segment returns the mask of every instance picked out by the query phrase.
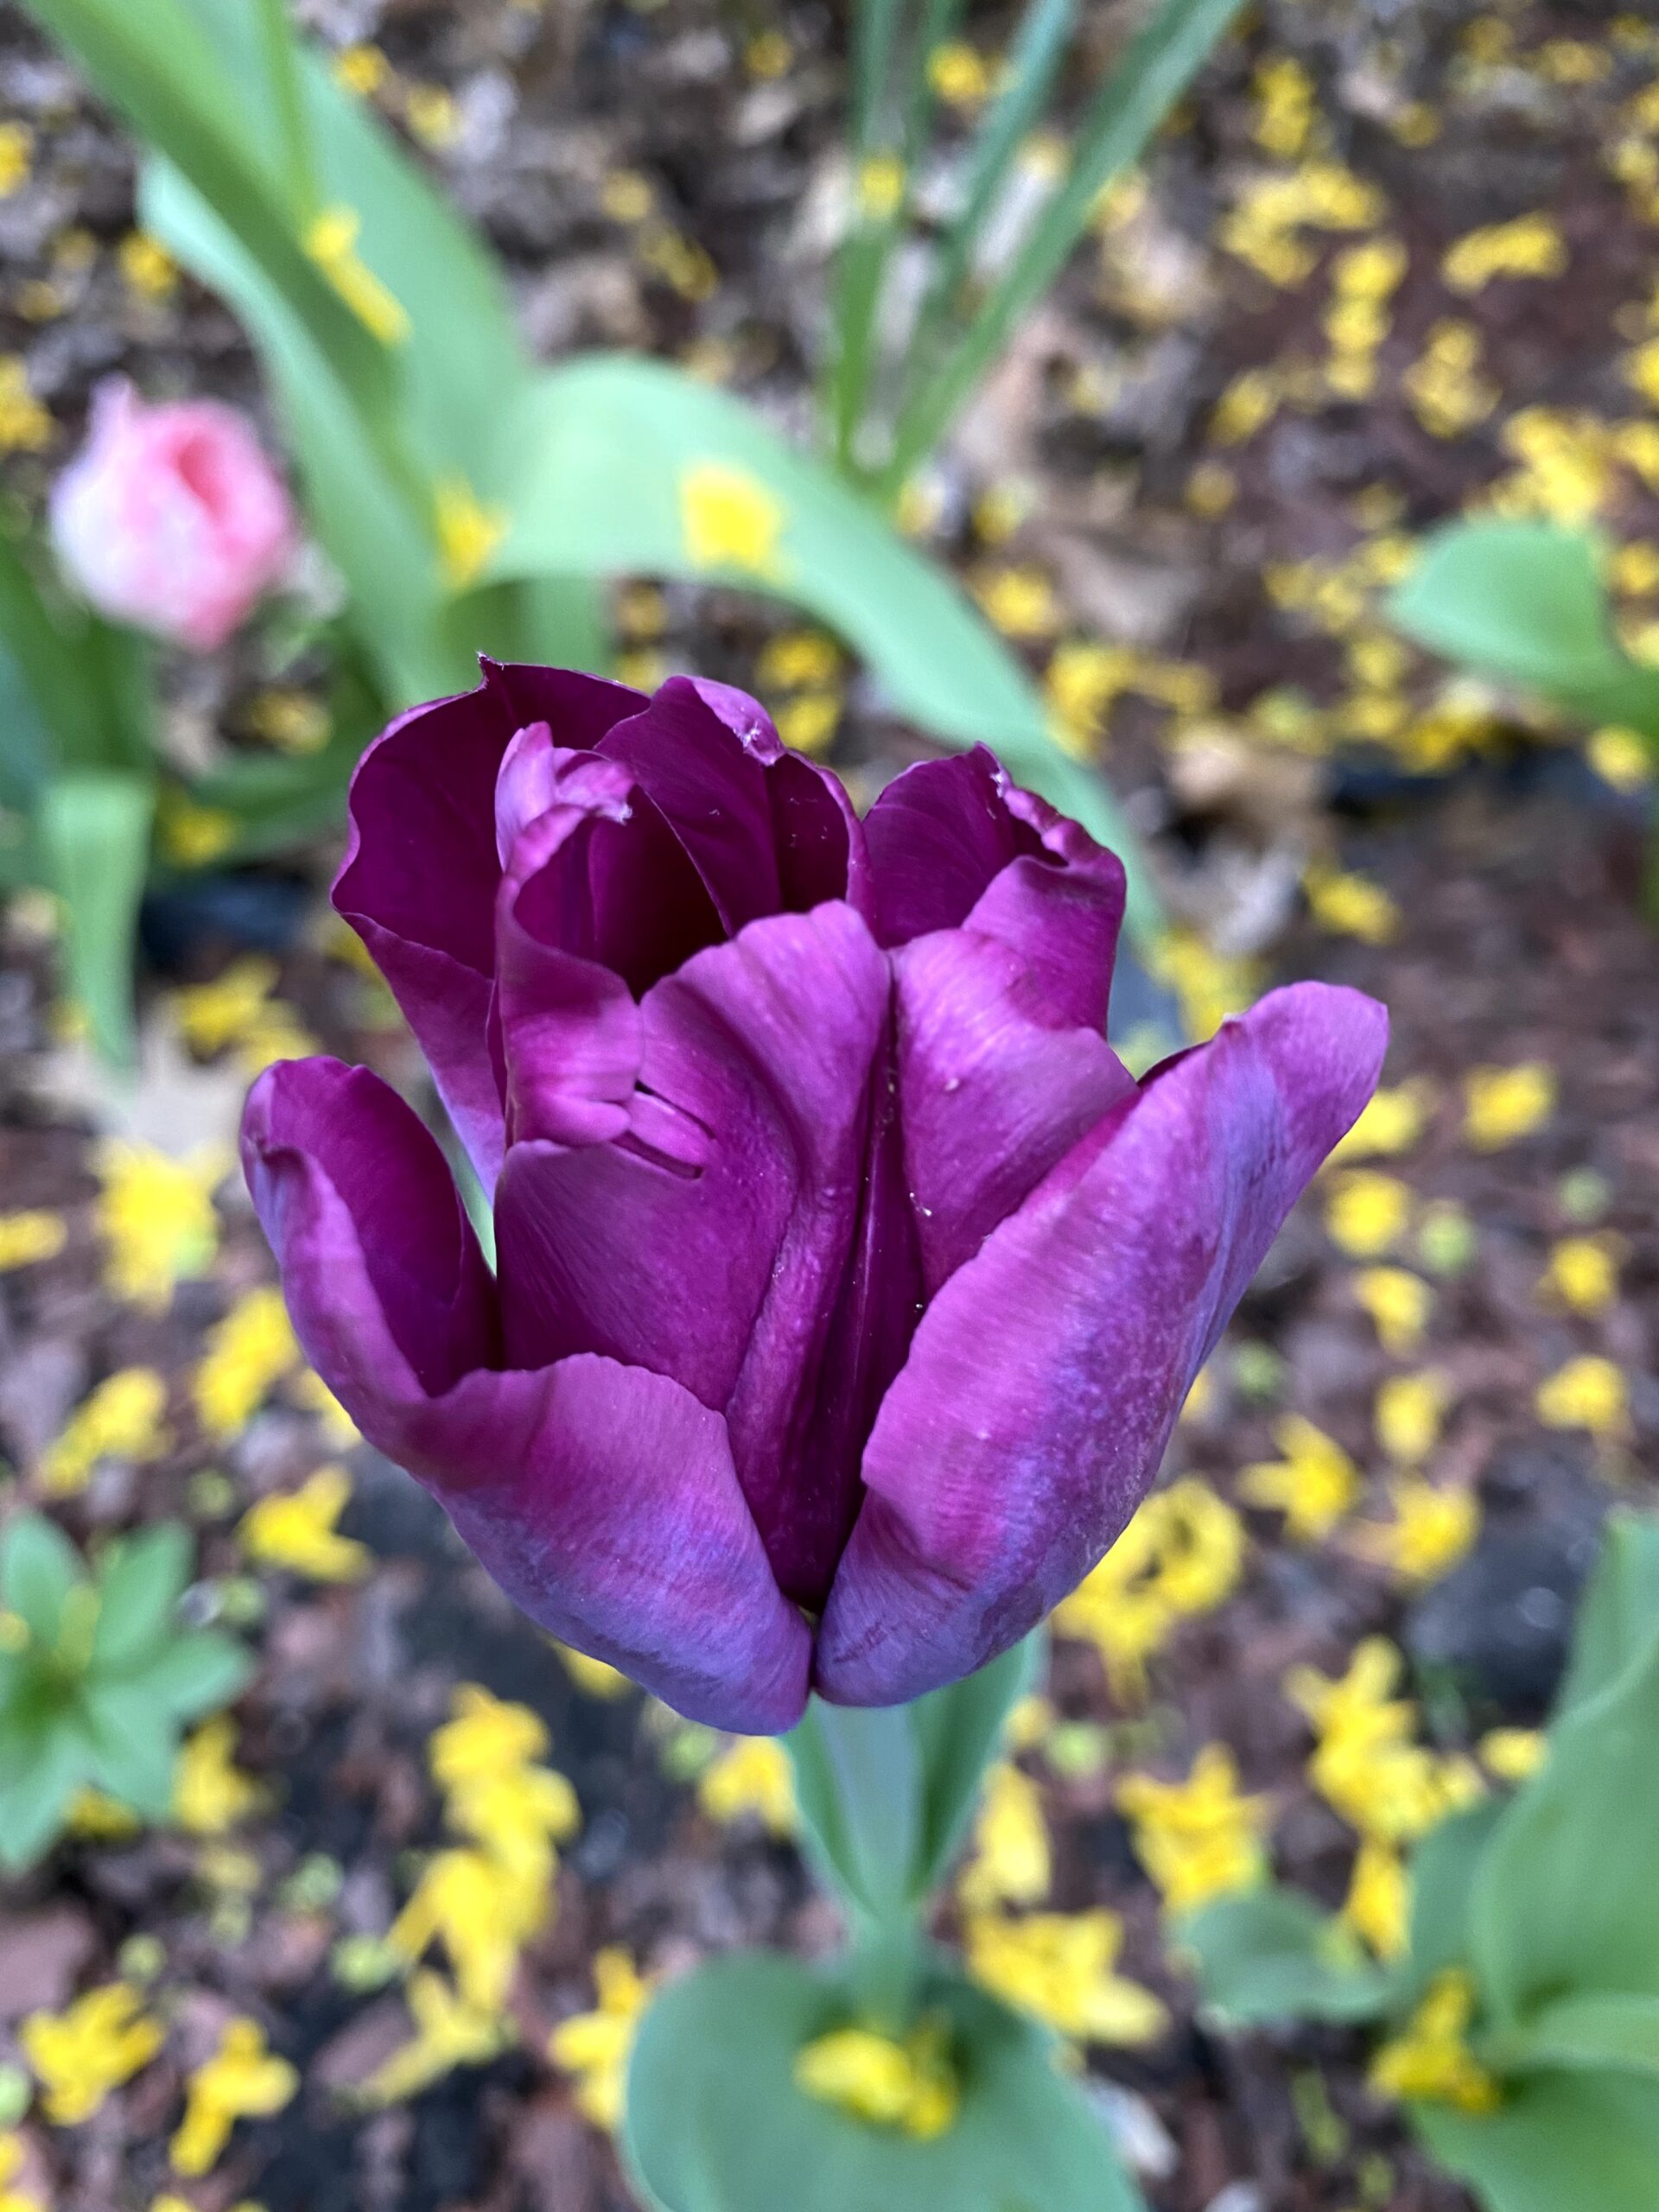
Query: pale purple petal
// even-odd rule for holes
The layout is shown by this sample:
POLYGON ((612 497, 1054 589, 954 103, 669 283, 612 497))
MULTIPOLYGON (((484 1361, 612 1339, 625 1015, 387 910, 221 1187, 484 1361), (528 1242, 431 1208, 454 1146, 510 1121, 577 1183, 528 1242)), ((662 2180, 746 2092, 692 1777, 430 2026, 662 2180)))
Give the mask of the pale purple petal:
POLYGON ((280 1065, 261 1078, 250 1102, 243 1142, 249 1178, 306 1353, 371 1442, 432 1488, 470 1547, 518 1604, 556 1637, 619 1667, 691 1718, 743 1733, 779 1731, 798 1719, 805 1697, 810 1637, 798 1612, 780 1596, 735 1475, 723 1422, 667 1378, 588 1356, 531 1371, 494 1372, 495 1294, 435 1144, 396 1095, 367 1071, 315 1060, 280 1065))
POLYGON ((818 1640, 816 1681, 827 1697, 848 1703, 899 1703, 971 1671, 1021 1637, 1079 1580, 1122 1529, 1153 1480, 1181 1403, 1292 1204, 1372 1092, 1386 1043, 1387 1016, 1376 1003, 1350 990, 1306 983, 1273 994, 1204 1046, 1166 1064, 1128 1104, 1111 1111, 932 1300, 875 1423, 864 1459, 865 1503, 838 1570, 818 1640))

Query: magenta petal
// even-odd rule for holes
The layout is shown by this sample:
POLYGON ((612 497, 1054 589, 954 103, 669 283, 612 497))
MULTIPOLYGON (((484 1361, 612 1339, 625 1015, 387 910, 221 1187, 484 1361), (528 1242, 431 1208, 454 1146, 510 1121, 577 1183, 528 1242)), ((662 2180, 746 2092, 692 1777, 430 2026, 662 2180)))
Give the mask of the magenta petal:
POLYGON ((722 1421, 668 1379, 587 1357, 535 1372, 494 1372, 494 1291, 435 1143, 395 1094, 368 1072, 317 1059, 273 1067, 254 1087, 243 1135, 250 1184, 282 1268, 285 1293, 307 1355, 372 1442, 432 1488, 478 1557, 519 1605, 554 1635, 620 1667, 689 1716, 721 1728, 755 1733, 791 1726, 804 1703, 810 1642, 804 1621, 779 1592, 735 1475, 722 1421))
POLYGON ((473 692, 414 709, 393 721, 365 754, 352 780, 349 845, 333 890, 334 903, 372 952, 432 1066, 439 1090, 472 1158, 488 1185, 499 1166, 503 1141, 502 1105, 486 1042, 493 979, 495 892, 500 872, 495 842, 495 783, 504 753, 518 727, 538 719, 550 721, 562 745, 588 747, 644 702, 626 688, 566 671, 486 666, 486 682, 473 692))
POLYGON ((296 1327, 309 1357, 344 1401, 373 1395, 377 1365, 384 1356, 409 1369, 424 1392, 442 1393, 468 1370, 499 1357, 499 1329, 494 1285, 441 1150, 413 1111, 378 1075, 325 1057, 271 1065, 254 1084, 245 1108, 241 1151, 249 1188, 281 1271, 296 1327), (351 1300, 343 1299, 340 1285, 358 1277, 351 1300))
POLYGON ((887 1017, 887 968, 860 918, 835 902, 803 916, 772 916, 696 957, 644 1000, 640 1085, 629 1135, 619 1142, 574 1150, 536 1143, 510 1151, 497 1200, 499 1250, 510 1358, 524 1365, 589 1350, 671 1376, 707 1405, 728 1411, 737 1470, 785 1590, 823 1589, 849 1516, 855 1463, 809 1493, 790 1479, 821 1376, 826 1341, 849 1272, 861 1209, 869 1092, 887 1017))
POLYGON ((907 1363, 884 1400, 864 1457, 865 1503, 838 1569, 818 1640, 817 1685, 835 1701, 880 1705, 906 1700, 974 1669, 1027 1633, 1103 1554, 1152 1484, 1179 1407, 1292 1204, 1373 1090, 1386 1044, 1387 1014, 1373 1001, 1351 990, 1307 983, 1273 994, 1202 1047, 1165 1064, 1128 1106, 1112 1111, 938 1293, 918 1327, 907 1363))
POLYGON ((988 750, 977 746, 963 754, 912 766, 885 786, 864 823, 876 911, 878 942, 889 948, 930 931, 959 927, 1001 870, 1023 855, 1040 855, 1043 846, 1038 832, 1005 802, 1014 786, 988 750))

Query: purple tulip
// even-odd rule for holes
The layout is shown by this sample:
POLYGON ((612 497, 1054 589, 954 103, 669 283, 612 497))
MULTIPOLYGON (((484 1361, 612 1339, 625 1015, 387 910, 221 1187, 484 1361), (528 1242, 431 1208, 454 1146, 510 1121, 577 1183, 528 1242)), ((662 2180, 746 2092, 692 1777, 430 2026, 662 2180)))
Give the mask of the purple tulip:
POLYGON ((1387 1038, 1384 1010, 1357 992, 1309 982, 1280 991, 1136 1084, 1106 1043, 1103 1023, 1124 887, 1120 863, 977 751, 900 775, 861 823, 835 776, 784 749, 760 707, 728 686, 676 677, 650 698, 582 674, 487 663, 478 690, 405 714, 366 753, 353 784, 351 843, 333 894, 397 994, 494 1205, 499 1273, 486 1264, 437 1143, 382 1080, 326 1058, 276 1065, 254 1086, 244 1125, 245 1168, 307 1354, 372 1441, 430 1486, 473 1550, 514 1599, 556 1637, 614 1663, 690 1716, 744 1732, 790 1726, 811 1688, 842 1704, 893 1704, 966 1675, 1029 1631, 1112 1543, 1152 1482, 1180 1404, 1292 1204, 1372 1091, 1387 1038))

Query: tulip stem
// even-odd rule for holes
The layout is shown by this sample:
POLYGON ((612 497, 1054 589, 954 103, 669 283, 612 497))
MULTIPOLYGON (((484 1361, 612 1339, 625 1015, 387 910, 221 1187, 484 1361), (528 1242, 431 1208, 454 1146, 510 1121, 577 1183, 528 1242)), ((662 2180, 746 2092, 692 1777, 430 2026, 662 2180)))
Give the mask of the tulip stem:
POLYGON ((855 1929, 852 1974, 861 2011, 872 2024, 896 2032, 908 2025, 923 1949, 917 1881, 924 1829, 925 1768, 910 1707, 858 1708, 833 1706, 815 1698, 791 1742, 802 1802, 823 1870, 837 1890, 855 1929))

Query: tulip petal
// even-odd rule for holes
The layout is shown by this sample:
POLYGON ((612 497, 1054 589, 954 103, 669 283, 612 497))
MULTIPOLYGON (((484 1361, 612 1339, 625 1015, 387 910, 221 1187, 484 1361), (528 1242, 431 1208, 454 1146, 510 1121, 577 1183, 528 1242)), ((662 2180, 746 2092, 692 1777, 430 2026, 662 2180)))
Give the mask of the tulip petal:
POLYGON ((856 1464, 804 1495, 790 1476, 823 1375, 826 1342, 852 1272, 861 1208, 872 1079, 887 1027, 888 969, 861 920, 843 903, 829 903, 805 915, 773 915, 694 958, 643 1001, 640 1084, 626 1138, 577 1150, 531 1142, 510 1150, 497 1201, 498 1246, 510 1358, 525 1366, 589 1351, 668 1375, 729 1419, 734 1460, 780 1582, 790 1596, 822 1595, 851 1515, 856 1464))
POLYGON ((907 1363, 882 1403, 864 1457, 865 1503, 840 1565, 819 1636, 816 1684, 830 1700, 860 1705, 903 1702, 976 1669, 1024 1636, 1103 1554, 1152 1484, 1179 1407, 1291 1205, 1373 1090, 1386 1044, 1387 1014, 1373 1001, 1351 990, 1309 983, 1274 993, 1205 1046, 1164 1064, 1127 1105, 1113 1109, 943 1287, 918 1326, 907 1363))
POLYGON ((759 703, 732 686, 677 677, 659 688, 645 710, 613 729, 598 750, 626 764, 666 819, 699 871, 727 932, 734 935, 751 921, 780 911, 804 911, 833 898, 863 906, 865 868, 862 833, 847 795, 836 777, 785 750, 759 703))
POLYGON ((414 709, 395 720, 365 753, 352 779, 349 844, 332 893, 334 906, 364 939, 425 1052, 446 1107, 486 1185, 493 1183, 504 1145, 502 1105, 487 1041, 493 969, 495 893, 500 873, 495 842, 495 783, 504 753, 518 727, 538 719, 548 722, 563 745, 588 748, 616 721, 644 703, 637 692, 575 672, 486 665, 486 681, 476 690, 414 709))
POLYGON ((876 911, 877 942, 889 948, 930 931, 959 927, 1001 870, 1022 855, 1039 855, 1043 847, 1039 834, 1005 803, 1013 787, 999 763, 984 747, 976 747, 963 754, 913 765, 884 787, 864 823, 876 911))
POLYGON ((804 1704, 810 1644, 804 1623, 779 1592, 736 1477, 723 1422, 668 1378, 586 1356, 534 1371, 494 1371, 495 1294, 436 1145, 397 1096, 369 1072, 317 1059, 275 1066, 254 1087, 243 1136, 251 1187, 279 1261, 296 1329, 312 1362, 372 1443, 431 1487, 472 1549, 517 1603, 554 1635, 622 1669, 690 1717, 744 1733, 791 1726, 804 1704))
POLYGON ((908 1184, 916 1211, 925 1293, 931 1297, 1084 1135, 1135 1089, 1132 1079, 1105 1041, 1103 1029, 1124 897, 1124 874, 1116 858, 1033 796, 1009 786, 996 795, 1008 816, 1042 841, 1040 855, 1022 854, 1001 868, 959 925, 912 938, 892 952, 896 981, 899 1090, 908 1184))

